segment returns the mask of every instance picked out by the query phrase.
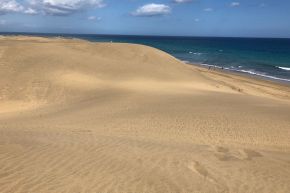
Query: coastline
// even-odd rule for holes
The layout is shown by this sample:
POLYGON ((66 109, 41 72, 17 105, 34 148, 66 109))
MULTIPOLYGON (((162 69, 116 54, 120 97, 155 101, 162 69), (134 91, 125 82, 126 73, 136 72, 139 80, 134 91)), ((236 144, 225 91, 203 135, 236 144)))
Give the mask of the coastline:
MULTIPOLYGON (((190 61, 189 63, 193 63, 218 68, 224 68, 224 71, 229 72, 235 72, 248 75, 251 77, 257 77, 262 79, 289 84, 290 84, 290 77, 287 59, 287 55, 279 55, 275 50, 279 49, 279 52, 286 52, 288 51, 276 46, 284 42, 276 42, 275 49, 271 52, 271 45, 267 45, 270 49, 266 52, 262 52, 263 54, 261 58, 256 58, 255 60, 255 54, 260 54, 251 49, 255 44, 264 43, 259 41, 251 43, 252 47, 248 47, 248 52, 243 54, 244 58, 254 57, 251 60, 247 59, 243 60, 236 56, 239 52, 239 47, 238 45, 235 51, 234 46, 230 49, 224 48, 213 36, 207 40, 214 43, 210 45, 205 41, 199 42, 198 37, 197 38, 197 42, 189 37, 185 37, 189 43, 185 45, 180 46, 179 41, 185 41, 181 37, 169 39, 165 37, 162 38, 163 40, 159 42, 158 37, 150 36, 130 36, 108 35, 62 34, 26 34, 30 37, 37 36, 42 37, 53 38, 78 39, 93 42, 102 42, 129 43, 145 45, 159 49, 164 51, 185 62, 190 61), (205 44, 205 47, 194 47, 195 43, 200 44, 205 44), (211 51, 204 51, 204 49, 211 49, 211 51), (177 45, 171 48, 170 44, 177 45), (271 57, 276 57, 276 60, 272 60, 271 57), (167 43, 163 45, 163 43, 165 39, 167 43), (228 54, 234 51, 234 54, 228 54), (261 65, 258 63, 261 59, 261 65), (212 62, 207 63, 208 60, 212 62), (216 56, 216 59, 212 58, 216 56)), ((244 41, 248 43, 253 42, 246 38, 242 42, 237 40, 236 44, 244 43, 244 41)), ((282 44, 287 48, 288 43, 282 44)), ((264 50, 264 48, 259 47, 255 49, 260 49, 264 50)), ((25 35, 20 33, 18 36, 25 35)), ((9 33, 5 35, 9 37, 9 33)), ((225 42, 228 42, 225 37, 225 42)), ((232 40, 231 38, 227 40, 232 40)))
MULTIPOLYGON (((200 67, 214 71, 217 71, 227 73, 244 76, 245 77, 253 78, 257 80, 263 80, 267 82, 270 82, 279 84, 287 86, 290 86, 290 79, 284 79, 276 77, 265 75, 257 74, 250 71, 245 72, 245 71, 230 69, 231 68, 226 68, 214 65, 205 64, 201 63, 197 63, 186 61, 181 60, 181 62, 182 62, 189 65, 193 65, 199 67, 200 67)), ((279 68, 281 68, 280 66, 279 68)))
POLYGON ((232 75, 242 78, 247 78, 256 81, 261 82, 266 84, 282 86, 289 88, 290 84, 288 81, 283 81, 270 78, 264 77, 257 75, 250 75, 252 74, 237 71, 225 69, 223 69, 220 67, 213 66, 211 65, 206 65, 195 63, 183 62, 188 65, 189 65, 202 69, 208 70, 212 72, 216 72, 221 74, 225 74, 232 75), (211 66, 211 69, 207 68, 210 66, 211 66))
MULTIPOLYGON (((290 97, 290 83, 285 81, 281 81, 270 78, 260 76, 228 69, 224 69, 218 66, 201 64, 195 63, 191 63, 187 61, 183 61, 168 53, 167 54, 174 58, 181 63, 192 68, 208 75, 217 75, 221 77, 225 77, 230 78, 225 85, 231 88, 235 88, 235 90, 243 90, 237 86, 234 86, 229 83, 233 80, 240 81, 264 88, 267 87, 279 92, 278 97, 280 99, 284 99, 288 100, 290 97), (212 67, 209 71, 208 67, 212 67)), ((65 41, 68 43, 71 41, 83 42, 87 42, 93 44, 118 44, 143 46, 154 49, 159 50, 159 49, 149 46, 141 44, 129 43, 124 43, 102 42, 90 41, 85 39, 73 37, 52 36, 46 37, 48 36, 35 36, 15 35, 17 36, 11 35, 1 35, 5 38, 19 38, 22 40, 27 38, 31 40, 42 41, 47 40, 45 39, 59 41, 57 40, 65 41)), ((276 92, 272 93, 267 90, 267 97, 268 95, 271 99, 273 94, 275 99, 277 97, 276 92)), ((253 91, 260 90, 257 92, 266 91, 260 88, 253 91)), ((252 93, 252 90, 248 92, 252 93)), ((219 80, 214 80, 217 81, 219 80)))
POLYGON ((269 98, 286 100, 286 102, 290 102, 290 87, 288 83, 278 81, 274 81, 271 79, 265 79, 258 76, 242 73, 225 70, 219 68, 215 69, 211 68, 210 71, 207 67, 199 65, 200 64, 184 63, 191 68, 200 72, 208 78, 213 80, 217 83, 223 84, 225 86, 238 91, 245 94, 257 94, 262 93, 269 98))

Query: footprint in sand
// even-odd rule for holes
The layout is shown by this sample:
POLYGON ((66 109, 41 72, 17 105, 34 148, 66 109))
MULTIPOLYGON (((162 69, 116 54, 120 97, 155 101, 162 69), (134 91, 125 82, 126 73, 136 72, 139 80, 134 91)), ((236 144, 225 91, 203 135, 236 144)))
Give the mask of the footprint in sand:
POLYGON ((237 158, 230 153, 229 149, 221 146, 217 146, 216 148, 215 146, 215 154, 214 152, 215 157, 216 157, 221 161, 237 160, 237 158))
POLYGON ((206 168, 199 163, 200 162, 195 161, 191 163, 188 165, 188 168, 202 176, 206 178, 206 176, 207 178, 209 174, 206 168))
POLYGON ((208 171, 201 163, 197 161, 192 161, 188 166, 189 169, 194 172, 198 174, 206 180, 215 185, 220 191, 221 192, 228 192, 228 188, 221 182, 218 180, 212 175, 211 175, 208 171))
POLYGON ((230 152, 229 151, 229 149, 221 146, 218 146, 215 148, 217 152, 226 153, 230 152))
POLYGON ((197 161, 194 161, 188 165, 188 168, 194 172, 198 174, 206 180, 207 180, 214 184, 218 184, 216 180, 208 171, 201 163, 197 161))
POLYGON ((262 157, 262 154, 256 151, 249 149, 243 149, 242 151, 241 149, 241 154, 244 156, 244 160, 252 160, 254 158, 258 157, 262 157))
POLYGON ((227 148, 219 146, 217 146, 216 148, 215 146, 215 151, 214 155, 221 161, 240 160, 251 160, 254 158, 258 157, 262 157, 262 154, 256 151, 249 149, 244 149, 236 151, 231 151, 227 148))

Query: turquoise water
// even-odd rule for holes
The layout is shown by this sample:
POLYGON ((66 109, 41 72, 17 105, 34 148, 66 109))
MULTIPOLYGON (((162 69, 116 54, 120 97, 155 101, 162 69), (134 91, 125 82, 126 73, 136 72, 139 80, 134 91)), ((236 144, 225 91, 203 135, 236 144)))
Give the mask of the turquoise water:
POLYGON ((198 37, 175 37, 153 36, 131 36, 109 35, 80 35, 48 34, 37 34, 44 36, 60 36, 87 39, 86 40, 98 42, 118 42, 142 44, 154 47, 162 50, 188 63, 196 63, 201 65, 214 66, 231 71, 236 71, 276 80, 290 83, 290 39, 273 39, 251 38, 220 38, 198 37))

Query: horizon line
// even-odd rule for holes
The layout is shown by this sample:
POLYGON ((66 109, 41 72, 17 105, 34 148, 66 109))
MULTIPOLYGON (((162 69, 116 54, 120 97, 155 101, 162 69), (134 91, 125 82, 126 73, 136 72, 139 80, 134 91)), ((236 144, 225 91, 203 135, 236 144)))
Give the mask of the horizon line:
POLYGON ((163 37, 182 38, 231 38, 250 39, 290 39, 290 37, 267 37, 243 36, 200 36, 180 35, 166 35, 140 34, 112 34, 105 34, 99 33, 101 34, 95 33, 72 33, 64 32, 66 33, 56 32, 4 32, 0 31, 0 35, 5 35, 5 34, 9 35, 9 33, 13 34, 17 34, 38 35, 86 35, 105 36, 132 36, 139 37, 163 37))

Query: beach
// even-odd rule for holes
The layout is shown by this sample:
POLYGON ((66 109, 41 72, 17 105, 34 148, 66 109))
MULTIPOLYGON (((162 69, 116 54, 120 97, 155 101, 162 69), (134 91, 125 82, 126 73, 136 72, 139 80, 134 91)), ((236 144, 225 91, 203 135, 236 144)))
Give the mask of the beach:
POLYGON ((189 65, 162 51, 148 46, 124 43, 95 43, 77 39, 12 36, 1 36, 0 41, 0 193, 57 193, 62 192, 107 193, 166 193, 255 193, 288 193, 290 188, 290 85, 257 79, 246 76, 189 65))

